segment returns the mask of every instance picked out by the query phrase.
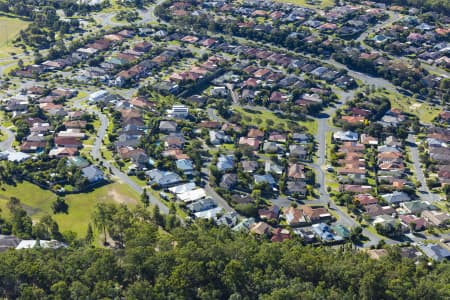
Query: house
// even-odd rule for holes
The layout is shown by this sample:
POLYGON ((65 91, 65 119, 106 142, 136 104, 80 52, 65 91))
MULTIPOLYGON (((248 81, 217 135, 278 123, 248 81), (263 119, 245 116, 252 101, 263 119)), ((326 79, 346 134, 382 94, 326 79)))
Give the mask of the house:
POLYGON ((194 172, 194 168, 193 163, 190 159, 180 159, 176 161, 176 165, 177 169, 184 173, 186 175, 190 175, 194 172))
POLYGON ((168 117, 182 119, 186 118, 189 114, 189 110, 187 106, 183 105, 173 105, 171 109, 167 110, 168 116, 168 117))
POLYGON ((58 136, 54 138, 54 144, 58 147, 75 148, 79 149, 82 148, 83 145, 79 138, 71 137, 60 137, 58 136))
POLYGON ((58 158, 65 157, 72 157, 78 155, 78 151, 79 152, 77 148, 73 148, 59 147, 60 148, 52 149, 49 152, 49 157, 54 157, 58 158))
POLYGON ((177 198, 181 201, 187 203, 189 203, 197 201, 202 199, 206 197, 206 193, 204 189, 203 188, 199 188, 197 189, 191 190, 183 193, 177 194, 177 198))
POLYGON ((275 154, 273 153, 278 153, 278 152, 283 150, 283 147, 280 145, 274 142, 266 141, 268 142, 264 142, 263 147, 263 151, 266 153, 275 154))
POLYGON ((212 220, 216 219, 217 216, 223 213, 223 208, 220 207, 217 207, 207 210, 194 213, 194 217, 200 219, 212 219, 212 220))
POLYGON ((376 218, 377 216, 384 215, 388 215, 393 214, 396 212, 395 209, 390 206, 383 206, 383 207, 378 204, 370 204, 372 205, 367 205, 362 208, 364 209, 366 214, 372 219, 376 218))
POLYGON ((260 184, 264 183, 268 184, 273 187, 276 185, 276 181, 275 180, 271 174, 267 174, 263 175, 254 175, 254 180, 255 184, 260 184))
POLYGON ((297 158, 301 160, 308 160, 308 153, 307 148, 302 145, 298 145, 294 144, 289 146, 289 155, 290 157, 297 158))
POLYGON ((258 129, 252 128, 251 128, 248 133, 247 136, 249 138, 261 139, 260 140, 264 138, 264 132, 258 129))
POLYGON ((302 205, 301 208, 304 214, 311 223, 315 223, 326 220, 330 220, 331 219, 331 215, 325 207, 316 207, 312 206, 302 205))
POLYGON ((260 218, 266 220, 270 220, 272 219, 277 220, 280 212, 280 208, 278 206, 274 205, 273 205, 267 209, 259 209, 258 213, 260 218))
POLYGON ((288 169, 287 175, 288 179, 293 180, 302 180, 306 178, 304 170, 304 166, 300 164, 291 164, 288 169))
POLYGON ((410 201, 411 199, 409 195, 404 192, 394 191, 393 193, 387 194, 381 196, 384 200, 390 204, 398 204, 402 202, 410 201))
POLYGON ((81 168, 82 176, 85 177, 91 184, 100 182, 104 180, 104 173, 98 168, 93 165, 91 165, 82 169, 81 168))
POLYGON ((417 231, 424 230, 427 225, 427 223, 425 219, 414 215, 402 215, 398 218, 400 218, 401 222, 402 225, 408 228, 410 228, 411 224, 415 224, 414 226, 414 230, 417 231))
POLYGON ((430 258, 434 260, 439 262, 450 259, 450 251, 440 245, 436 244, 430 244, 420 244, 419 246, 422 251, 430 258))
POLYGON ((174 186, 181 182, 183 182, 182 181, 181 177, 177 174, 173 172, 167 171, 161 171, 157 169, 153 169, 153 170, 148 171, 147 170, 146 175, 150 178, 149 185, 155 184, 164 188, 174 186))
POLYGON ((189 204, 186 206, 190 211, 194 213, 211 209, 217 207, 217 205, 214 201, 213 199, 209 198, 205 199, 203 199, 189 204))
POLYGON ((307 193, 307 185, 305 182, 296 180, 297 181, 288 181, 287 183, 286 190, 287 188, 287 193, 291 195, 298 195, 301 197, 305 197, 307 193))
POLYGON ((346 239, 350 238, 350 231, 345 227, 340 224, 339 224, 331 226, 332 233, 333 232, 338 236, 339 236, 344 239, 346 239))
POLYGON ((223 172, 234 168, 234 156, 232 155, 222 155, 218 157, 217 167, 219 171, 223 172))
POLYGON ((228 91, 226 87, 220 86, 218 87, 213 87, 210 92, 211 96, 216 97, 226 97, 228 93, 228 91))
POLYGON ((287 139, 285 134, 281 134, 275 132, 270 134, 268 140, 272 142, 281 143, 285 143, 287 139))
POLYGON ((373 196, 369 194, 358 194, 354 196, 354 201, 360 205, 363 206, 376 204, 378 203, 378 199, 373 196))
POLYGON ((185 143, 185 139, 184 138, 181 134, 176 134, 172 133, 165 137, 164 141, 164 145, 166 148, 167 149, 182 149, 185 143))
POLYGON ((178 185, 168 188, 169 191, 174 194, 180 194, 185 192, 190 191, 196 188, 196 187, 195 183, 191 182, 187 182, 189 183, 186 183, 178 185))
POLYGON ((177 127, 178 127, 176 122, 172 121, 161 121, 159 125, 159 131, 162 133, 173 133, 177 131, 177 127))
POLYGON ((283 211, 284 218, 286 219, 287 224, 293 227, 306 225, 308 222, 306 218, 301 209, 296 208, 289 206, 291 207, 284 208, 283 211))
POLYGON ((98 91, 93 93, 89 95, 88 101, 92 103, 102 102, 103 101, 108 97, 109 97, 109 93, 105 90, 100 90, 98 91))
POLYGON ((245 160, 247 161, 242 161, 241 163, 243 171, 247 173, 252 173, 257 170, 258 166, 259 166, 258 162, 254 161, 253 161, 245 160))
POLYGON ((369 135, 365 134, 361 134, 360 138, 360 142, 365 145, 378 145, 378 139, 369 135))
POLYGON ((358 141, 358 134, 354 132, 348 131, 338 131, 333 134, 333 138, 336 140, 341 141, 358 141))
POLYGON ((438 227, 443 227, 447 226, 450 222, 450 214, 443 212, 436 211, 430 210, 425 210, 421 212, 421 217, 423 217, 428 223, 438 227))
POLYGON ((15 237, 16 236, 8 235, 1 235, 0 233, 0 253, 5 251, 9 249, 15 248, 19 245, 20 241, 21 240, 15 237))
POLYGON ((40 240, 36 239, 38 240, 21 240, 15 249, 18 250, 25 249, 29 249, 39 247, 47 249, 52 249, 67 248, 66 244, 56 240, 40 240))
POLYGON ((265 162, 264 169, 266 173, 271 173, 275 174, 280 175, 284 172, 284 168, 280 165, 270 160, 266 160, 265 162))
POLYGON ((213 145, 219 145, 223 143, 231 143, 232 141, 230 137, 231 136, 226 135, 224 131, 220 130, 211 130, 209 131, 210 143, 213 145))
POLYGON ((318 238, 324 242, 330 242, 340 240, 342 240, 342 238, 337 236, 332 233, 331 229, 327 224, 323 223, 318 223, 320 224, 316 224, 312 225, 312 231, 316 234, 318 238))
POLYGON ((37 153, 42 152, 45 148, 47 144, 47 142, 45 141, 30 141, 26 140, 25 142, 24 140, 20 146, 20 151, 24 152, 25 153, 37 153))
POLYGON ((231 174, 227 173, 222 176, 219 186, 224 189, 229 190, 233 188, 237 183, 238 179, 236 174, 231 174))
POLYGON ((265 235, 270 235, 272 228, 271 226, 264 222, 259 222, 251 225, 250 230, 250 232, 260 236, 265 235))
POLYGON ((297 143, 304 144, 309 142, 310 140, 310 136, 309 138, 308 134, 300 133, 293 133, 292 136, 293 141, 297 143))
POLYGON ((253 150, 258 150, 260 145, 260 141, 256 138, 240 137, 239 141, 239 145, 242 146, 248 147, 253 150))
POLYGON ((248 231, 252 228, 255 223, 255 219, 253 218, 248 218, 244 219, 238 224, 231 229, 234 231, 248 231))
POLYGON ((272 242, 283 242, 283 241, 291 239, 290 233, 289 230, 280 228, 277 228, 272 231, 271 243, 272 242))
POLYGON ((237 212, 232 211, 234 212, 230 212, 226 213, 216 220, 216 225, 219 226, 224 225, 228 227, 234 227, 238 222, 239 221, 237 212))
POLYGON ((423 211, 428 210, 437 210, 437 208, 429 203, 429 202, 418 200, 414 201, 406 202, 400 204, 400 206, 406 213, 411 214, 420 215, 423 211))

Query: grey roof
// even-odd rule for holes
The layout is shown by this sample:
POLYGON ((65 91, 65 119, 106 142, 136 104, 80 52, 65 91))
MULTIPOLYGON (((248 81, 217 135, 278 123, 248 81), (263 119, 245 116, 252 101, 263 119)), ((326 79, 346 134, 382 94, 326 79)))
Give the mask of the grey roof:
POLYGON ((150 178, 151 179, 150 184, 155 183, 163 187, 173 185, 182 181, 181 177, 177 174, 173 172, 167 171, 161 171, 157 169, 152 169, 154 170, 147 171, 146 173, 150 178))
POLYGON ((224 171, 230 169, 232 169, 234 166, 234 156, 232 155, 222 155, 218 157, 217 167, 219 171, 224 171))
POLYGON ((81 170, 82 171, 82 175, 91 183, 100 181, 104 179, 104 175, 102 171, 93 165, 89 165, 91 166, 86 167, 81 170))
POLYGON ((16 236, 8 235, 0 235, 0 252, 6 251, 8 249, 12 248, 16 248, 20 241, 21 240, 15 237, 16 236))
POLYGON ((433 244, 429 244, 427 245, 421 245, 420 247, 421 249, 426 255, 434 260, 438 261, 442 261, 445 259, 450 259, 450 251, 445 248, 444 248, 439 245, 433 244))
POLYGON ((192 203, 186 206, 192 212, 198 212, 208 210, 217 207, 217 205, 214 201, 213 199, 209 198, 205 199, 203 199, 192 203))
POLYGON ((254 179, 256 184, 261 183, 267 183, 271 185, 275 185, 276 184, 275 180, 271 174, 267 174, 265 175, 254 175, 254 179))
POLYGON ((409 195, 403 192, 394 191, 393 193, 382 195, 381 197, 388 202, 392 204, 396 203, 407 202, 405 201, 410 201, 411 199, 409 195))

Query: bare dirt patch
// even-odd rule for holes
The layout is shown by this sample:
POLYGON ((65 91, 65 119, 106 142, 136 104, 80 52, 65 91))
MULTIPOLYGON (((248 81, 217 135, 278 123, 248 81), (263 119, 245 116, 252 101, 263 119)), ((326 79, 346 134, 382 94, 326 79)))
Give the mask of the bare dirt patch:
POLYGON ((137 203, 136 200, 127 196, 122 194, 115 189, 110 189, 112 190, 108 191, 108 196, 114 201, 121 204, 135 204, 137 203))

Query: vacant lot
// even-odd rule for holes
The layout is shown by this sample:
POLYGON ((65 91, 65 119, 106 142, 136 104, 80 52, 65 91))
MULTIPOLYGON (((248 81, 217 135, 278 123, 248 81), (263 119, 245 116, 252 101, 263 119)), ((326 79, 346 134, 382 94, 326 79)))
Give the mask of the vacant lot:
POLYGON ((17 197, 21 202, 23 206, 34 221, 38 221, 43 215, 48 214, 58 222, 61 232, 70 230, 76 232, 80 238, 85 234, 93 211, 96 203, 101 202, 125 203, 129 205, 134 205, 139 197, 139 195, 130 189, 127 185, 116 183, 110 184, 97 189, 92 192, 79 194, 69 195, 64 198, 69 206, 68 214, 60 214, 54 215, 51 208, 52 203, 56 199, 56 195, 49 191, 41 189, 35 185, 25 182, 16 185, 15 186, 2 185, 3 189, 0 192, 0 207, 2 215, 8 217, 8 210, 6 207, 7 201, 12 197, 17 197))
POLYGON ((335 4, 334 0, 275 0, 276 2, 280 2, 292 4, 300 6, 311 7, 318 7, 322 8, 332 6, 336 5, 335 4))
POLYGON ((314 134, 317 132, 317 122, 314 120, 310 120, 302 122, 292 121, 285 118, 281 117, 270 111, 266 109, 260 107, 244 108, 238 106, 234 106, 233 110, 239 113, 242 117, 242 124, 253 126, 260 128, 266 129, 268 126, 268 120, 273 123, 272 128, 276 128, 280 127, 284 130, 291 130, 293 129, 289 126, 289 122, 292 122, 302 126, 306 127, 309 133, 314 134))
POLYGON ((18 18, 8 17, 4 16, 0 16, 0 57, 8 57, 10 52, 19 52, 20 50, 12 46, 12 42, 19 32, 27 27, 29 23, 18 18))

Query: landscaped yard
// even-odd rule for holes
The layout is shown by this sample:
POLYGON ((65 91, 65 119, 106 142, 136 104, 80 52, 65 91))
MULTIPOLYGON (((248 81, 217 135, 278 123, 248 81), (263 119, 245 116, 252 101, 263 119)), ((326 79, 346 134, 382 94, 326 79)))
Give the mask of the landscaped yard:
POLYGON ((97 189, 89 193, 69 195, 64 198, 69 206, 69 210, 68 214, 60 214, 54 215, 51 208, 52 202, 56 199, 56 195, 49 191, 41 189, 35 185, 31 184, 26 181, 15 186, 2 185, 5 189, 0 192, 0 207, 3 216, 8 216, 8 211, 6 204, 10 197, 18 197, 30 216, 36 221, 45 214, 49 214, 58 222, 61 232, 70 230, 76 232, 79 237, 85 235, 93 211, 97 202, 106 202, 123 203, 129 205, 135 205, 139 199, 139 195, 124 184, 116 183, 110 184, 97 189))

